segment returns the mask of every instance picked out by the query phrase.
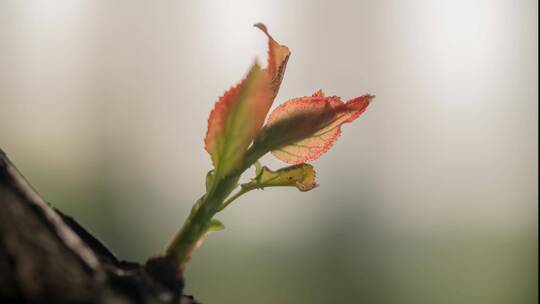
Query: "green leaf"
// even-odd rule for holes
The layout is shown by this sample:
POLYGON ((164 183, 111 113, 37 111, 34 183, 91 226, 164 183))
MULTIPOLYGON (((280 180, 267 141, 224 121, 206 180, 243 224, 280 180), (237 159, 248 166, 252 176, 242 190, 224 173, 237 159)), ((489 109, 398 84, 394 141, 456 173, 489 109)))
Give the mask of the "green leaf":
POLYGON ((211 170, 207 173, 205 182, 206 188, 207 193, 210 189, 213 183, 214 177, 214 170, 211 170))
POLYGON ((267 187, 290 186, 298 188, 301 191, 308 191, 316 187, 316 173, 312 165, 306 163, 285 167, 278 170, 274 171, 265 166, 261 168, 254 179, 247 183, 241 185, 245 192, 246 191, 257 189, 263 189, 267 187))
POLYGON ((220 231, 225 229, 225 228, 224 224, 220 221, 216 219, 212 219, 210 222, 209 226, 206 231, 205 234, 209 234, 208 233, 220 231))
POLYGON ((259 176, 261 173, 263 168, 260 162, 258 161, 257 161, 254 163, 256 176, 259 176))

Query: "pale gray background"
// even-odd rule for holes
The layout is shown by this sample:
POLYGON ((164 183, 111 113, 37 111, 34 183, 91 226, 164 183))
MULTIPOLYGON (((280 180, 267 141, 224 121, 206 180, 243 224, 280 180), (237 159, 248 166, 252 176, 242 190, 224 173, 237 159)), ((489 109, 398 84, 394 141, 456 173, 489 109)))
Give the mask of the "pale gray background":
MULTIPOLYGON (((205 173, 212 166, 202 144, 208 115, 219 94, 243 77, 255 57, 265 62, 266 38, 250 25, 263 20, 277 39, 293 51, 277 105, 289 98, 311 94, 318 89, 348 98, 367 93, 377 94, 376 101, 356 123, 347 126, 334 148, 315 163, 321 187, 305 194, 291 189, 271 189, 243 197, 219 217, 228 229, 209 238, 188 269, 188 289, 206 303, 528 303, 537 302, 538 120, 538 1, 162 1, 31 1, 0 1, 0 145, 36 187, 54 205, 75 216, 123 258, 140 261, 160 251, 184 219, 192 203, 202 193, 205 173)), ((263 163, 276 167, 282 164, 268 156, 263 163)))

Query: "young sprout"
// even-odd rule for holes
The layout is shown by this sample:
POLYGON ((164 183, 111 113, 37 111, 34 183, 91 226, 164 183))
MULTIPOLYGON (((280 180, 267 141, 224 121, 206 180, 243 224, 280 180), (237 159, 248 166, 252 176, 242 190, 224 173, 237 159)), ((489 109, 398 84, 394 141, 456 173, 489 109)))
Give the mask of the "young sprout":
POLYGON ((214 169, 206 175, 206 192, 194 205, 182 228, 177 233, 166 250, 166 256, 178 265, 178 274, 182 275, 193 253, 201 244, 208 233, 224 229, 224 225, 213 216, 230 205, 235 199, 252 190, 280 186, 289 186, 296 187, 301 191, 308 191, 316 187, 314 167, 304 162, 316 160, 332 146, 340 135, 342 125, 353 121, 364 112, 375 96, 365 95, 343 102, 338 96, 327 96, 320 90, 310 96, 294 98, 280 105, 266 118, 269 111, 279 90, 290 54, 289 48, 275 41, 263 23, 254 24, 268 36, 268 58, 266 67, 262 68, 255 62, 245 78, 219 98, 210 114, 205 141, 205 149, 210 155, 214 169), (258 160, 269 151, 277 158, 292 165, 274 171, 259 164, 258 160), (241 185, 237 184, 241 176, 253 164, 256 168, 256 176, 249 182, 241 185), (239 187, 238 191, 232 194, 239 187))

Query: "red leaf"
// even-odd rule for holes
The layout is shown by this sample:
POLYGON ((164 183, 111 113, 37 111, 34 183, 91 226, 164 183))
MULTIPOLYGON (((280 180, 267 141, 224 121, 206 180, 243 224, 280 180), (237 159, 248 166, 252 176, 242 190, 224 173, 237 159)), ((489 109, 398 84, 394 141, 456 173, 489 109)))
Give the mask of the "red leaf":
POLYGON ((276 137, 281 136, 285 139, 281 142, 273 139, 269 140, 280 144, 272 144, 272 154, 282 161, 292 164, 296 164, 317 159, 321 155, 330 149, 341 133, 341 125, 351 122, 361 115, 375 96, 367 95, 358 97, 343 103, 339 97, 333 96, 327 98, 321 90, 311 96, 293 99, 286 102, 278 107, 270 114, 267 126, 268 133, 267 137, 276 137), (272 128, 279 125, 282 127, 272 128))
POLYGON ((282 45, 275 41, 268 31, 266 26, 262 23, 258 23, 254 25, 254 26, 260 29, 265 33, 269 40, 268 45, 268 59, 267 66, 266 70, 270 77, 274 94, 274 99, 277 94, 279 90, 280 85, 282 81, 286 67, 290 54, 290 52, 287 46, 282 45))
POLYGON ((262 30, 267 36, 269 40, 268 61, 268 66, 263 70, 256 64, 243 81, 228 91, 219 99, 209 117, 208 126, 205 142, 205 148, 211 156, 213 164, 217 174, 226 174, 239 167, 248 147, 259 132, 279 88, 290 53, 288 48, 276 42, 269 34, 264 24, 258 22, 255 26, 262 30))
POLYGON ((246 151, 248 147, 254 138, 260 131, 273 100, 268 78, 267 74, 256 64, 255 64, 250 71, 244 80, 234 87, 229 90, 219 99, 210 115, 208 122, 208 127, 205 142, 205 148, 211 156, 216 173, 225 175, 240 166, 246 151))

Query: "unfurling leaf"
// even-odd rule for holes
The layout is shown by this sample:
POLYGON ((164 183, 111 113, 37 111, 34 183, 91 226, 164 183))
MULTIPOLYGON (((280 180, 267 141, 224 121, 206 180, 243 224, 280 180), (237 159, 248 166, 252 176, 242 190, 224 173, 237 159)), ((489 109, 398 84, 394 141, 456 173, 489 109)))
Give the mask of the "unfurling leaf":
POLYGON ((258 28, 264 32, 268 38, 268 57, 267 66, 266 70, 270 78, 274 99, 277 94, 285 72, 287 62, 290 56, 290 52, 287 46, 282 45, 275 41, 273 37, 269 33, 266 26, 262 23, 258 23, 253 26, 258 28))
POLYGON ((246 151, 248 147, 261 128, 273 100, 267 74, 256 63, 243 81, 228 91, 219 99, 209 117, 208 126, 205 142, 205 148, 211 156, 215 170, 215 175, 221 176, 226 175, 240 166, 246 151))
POLYGON ((258 22, 255 26, 262 30, 267 36, 269 40, 268 61, 268 66, 262 70, 256 63, 242 82, 228 91, 219 99, 209 117, 208 126, 205 142, 205 148, 211 156, 216 176, 223 176, 239 168, 242 164, 247 148, 260 131, 279 88, 290 53, 288 48, 276 42, 269 34, 264 24, 258 22))
POLYGON ((242 184, 243 190, 262 189, 267 187, 286 186, 291 186, 296 187, 301 191, 308 191, 316 187, 316 173, 312 165, 306 164, 305 163, 287 167, 274 171, 265 166, 258 170, 257 176, 248 183, 242 184))
POLYGON ((322 154, 329 150, 341 133, 341 125, 353 121, 361 115, 375 96, 367 95, 358 97, 343 103, 339 97, 334 96, 326 97, 321 90, 311 96, 292 99, 279 106, 270 114, 267 125, 258 137, 250 151, 257 156, 269 151, 280 160, 292 164, 297 164, 317 159, 322 154))

